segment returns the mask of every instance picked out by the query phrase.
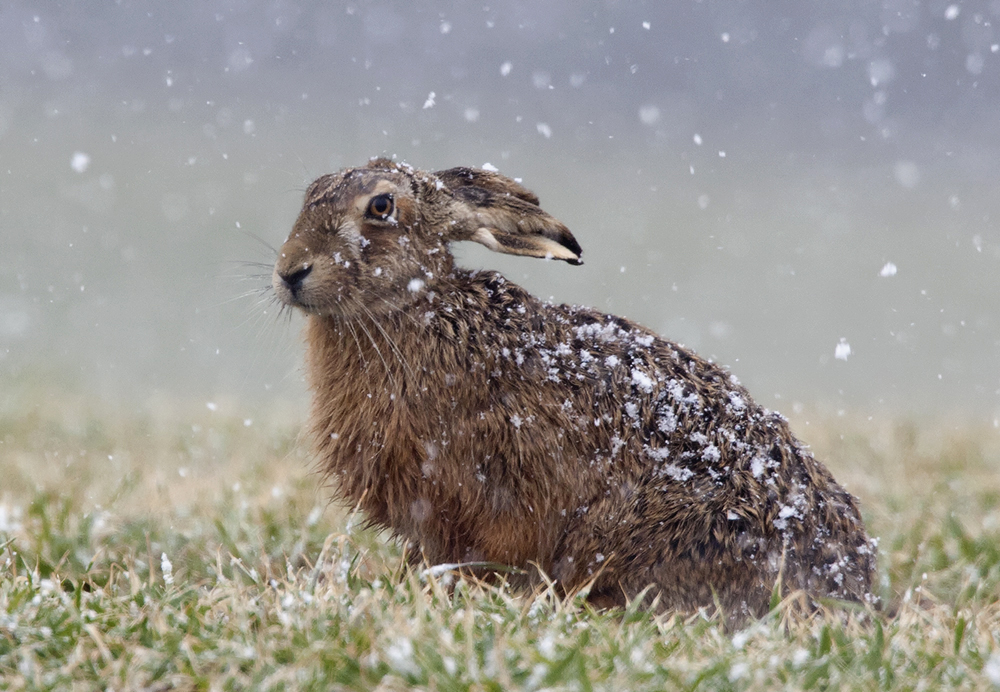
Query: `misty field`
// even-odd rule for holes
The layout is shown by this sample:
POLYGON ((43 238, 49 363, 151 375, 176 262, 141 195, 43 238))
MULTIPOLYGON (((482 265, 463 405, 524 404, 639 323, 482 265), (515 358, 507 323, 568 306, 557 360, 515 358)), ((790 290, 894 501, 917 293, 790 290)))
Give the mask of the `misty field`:
POLYGON ((409 573, 402 567, 400 546, 368 529, 350 509, 331 505, 299 438, 300 410, 272 410, 263 420, 243 418, 233 404, 160 402, 139 413, 51 392, 43 396, 23 387, 0 394, 0 689, 310 689, 549 690, 992 689, 1000 684, 1000 430, 941 420, 882 420, 813 412, 797 415, 792 425, 849 489, 860 497, 870 531, 880 538, 881 614, 846 611, 805 620, 780 602, 765 619, 734 635, 706 617, 656 618, 641 612, 594 612, 578 600, 561 601, 550 592, 528 595, 462 582, 449 590, 447 575, 409 573))

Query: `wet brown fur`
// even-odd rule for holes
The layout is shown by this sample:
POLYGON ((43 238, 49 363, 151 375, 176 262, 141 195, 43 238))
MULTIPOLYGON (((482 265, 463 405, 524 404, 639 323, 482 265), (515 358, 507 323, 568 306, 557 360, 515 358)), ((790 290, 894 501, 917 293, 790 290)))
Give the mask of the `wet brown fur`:
POLYGON ((533 581, 539 568, 569 592, 593 581, 590 598, 601 605, 622 605, 645 590, 666 609, 684 611, 719 605, 731 626, 765 613, 777 582, 783 594, 800 588, 812 597, 870 602, 876 552, 864 529, 855 501, 794 436, 782 417, 759 406, 728 371, 628 320, 584 308, 544 303, 495 272, 471 272, 455 268, 447 243, 471 238, 501 251, 579 261, 580 249, 567 228, 539 208, 537 196, 495 172, 461 168, 431 174, 378 158, 367 166, 320 178, 307 191, 304 207, 276 263, 274 285, 281 300, 307 311, 307 370, 314 395, 310 425, 318 454, 341 499, 359 504, 371 522, 406 539, 430 563, 496 562, 525 569, 533 581), (383 220, 364 215, 369 199, 378 194, 392 194, 396 217, 383 220), (298 270, 309 273, 294 289, 287 279, 298 270))

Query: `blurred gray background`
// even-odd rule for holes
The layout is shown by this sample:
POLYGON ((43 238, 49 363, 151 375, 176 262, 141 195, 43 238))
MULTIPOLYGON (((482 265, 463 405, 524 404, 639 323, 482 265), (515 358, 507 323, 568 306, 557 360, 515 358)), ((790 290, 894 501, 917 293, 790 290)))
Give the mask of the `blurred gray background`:
POLYGON ((304 188, 315 176, 383 153, 429 169, 491 163, 538 193, 545 208, 570 226, 584 248, 584 267, 500 256, 478 247, 455 247, 465 265, 495 268, 540 295, 626 315, 731 367, 763 405, 791 413, 800 403, 859 412, 960 414, 991 422, 1000 417, 1000 193, 1000 3, 897 0, 826 2, 321 2, 225 0, 70 2, 7 0, 0 5, 0 389, 34 384, 142 406, 157 397, 192 397, 253 410, 279 399, 305 403, 297 318, 283 319, 253 291, 267 285, 269 271, 240 262, 272 262, 272 251, 251 236, 279 246, 295 218, 304 188))

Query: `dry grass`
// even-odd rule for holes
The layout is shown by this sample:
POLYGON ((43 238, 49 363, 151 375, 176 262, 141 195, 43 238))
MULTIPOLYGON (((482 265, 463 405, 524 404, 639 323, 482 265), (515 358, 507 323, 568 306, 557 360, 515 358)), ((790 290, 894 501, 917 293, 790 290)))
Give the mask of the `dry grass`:
POLYGON ((359 527, 358 517, 329 505, 297 443, 297 411, 275 411, 248 426, 222 402, 218 411, 157 404, 140 415, 63 396, 34 396, 22 389, 0 401, 0 689, 395 689, 468 690, 549 689, 989 689, 1000 685, 1000 432, 990 427, 812 415, 792 423, 862 502, 872 532, 881 537, 881 591, 887 610, 877 615, 844 611, 805 620, 784 604, 745 631, 730 635, 706 617, 656 619, 642 612, 595 613, 578 601, 561 602, 549 592, 528 596, 462 582, 450 591, 442 581, 404 572, 398 547, 359 527))

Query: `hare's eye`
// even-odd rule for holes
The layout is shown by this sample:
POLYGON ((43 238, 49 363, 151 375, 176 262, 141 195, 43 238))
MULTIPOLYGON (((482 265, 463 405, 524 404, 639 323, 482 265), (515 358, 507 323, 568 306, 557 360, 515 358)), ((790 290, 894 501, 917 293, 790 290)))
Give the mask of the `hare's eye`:
POLYGON ((394 207, 393 198, 391 194, 383 194, 373 197, 369 203, 366 212, 367 216, 384 220, 392 214, 394 207))

